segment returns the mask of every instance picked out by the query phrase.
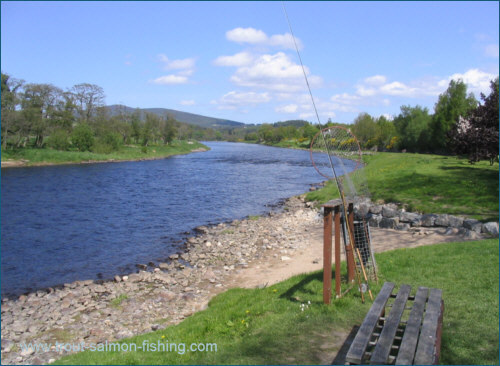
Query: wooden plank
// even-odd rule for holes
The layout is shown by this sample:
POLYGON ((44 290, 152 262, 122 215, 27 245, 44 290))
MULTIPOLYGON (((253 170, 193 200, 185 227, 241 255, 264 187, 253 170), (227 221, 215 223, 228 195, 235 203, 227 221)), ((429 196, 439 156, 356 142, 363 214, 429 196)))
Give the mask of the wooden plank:
POLYGON ((323 244, 323 300, 324 304, 330 304, 331 300, 331 289, 332 273, 331 275, 332 267, 332 208, 324 208, 324 221, 323 244))
POLYGON ((346 356, 346 362, 361 364, 362 362, 363 356, 366 350, 372 334, 379 320, 379 318, 383 313, 385 309, 385 306, 394 288, 394 283, 386 282, 383 286, 377 297, 371 307, 355 337, 346 356))
POLYGON ((387 364, 393 342, 403 313, 405 309, 406 305, 411 289, 410 285, 402 285, 396 297, 395 301, 389 314, 386 318, 386 322, 370 359, 370 364, 387 364))
POLYGON ((415 297, 413 305, 406 327, 396 361, 396 365, 412 365, 417 345, 426 303, 429 290, 425 287, 419 287, 419 288, 415 297))
POLYGON ((436 346, 438 343, 438 333, 439 323, 442 322, 442 315, 443 311, 442 306, 442 290, 438 289, 431 289, 428 300, 425 315, 415 356, 414 364, 424 365, 435 364, 437 352, 436 346))

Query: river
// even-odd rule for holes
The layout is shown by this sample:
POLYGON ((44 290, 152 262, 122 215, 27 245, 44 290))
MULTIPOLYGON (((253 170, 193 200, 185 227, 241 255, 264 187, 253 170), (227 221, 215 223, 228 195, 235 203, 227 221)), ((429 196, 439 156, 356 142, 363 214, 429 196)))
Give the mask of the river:
POLYGON ((172 157, 165 159, 149 161, 1 169, 1 290, 2 296, 22 293, 77 280, 111 278, 115 275, 133 272, 137 263, 162 262, 171 254, 178 251, 180 244, 197 226, 214 224, 268 212, 283 199, 307 191, 311 185, 325 180, 313 168, 307 151, 293 150, 256 145, 221 142, 207 142, 210 151, 172 157))

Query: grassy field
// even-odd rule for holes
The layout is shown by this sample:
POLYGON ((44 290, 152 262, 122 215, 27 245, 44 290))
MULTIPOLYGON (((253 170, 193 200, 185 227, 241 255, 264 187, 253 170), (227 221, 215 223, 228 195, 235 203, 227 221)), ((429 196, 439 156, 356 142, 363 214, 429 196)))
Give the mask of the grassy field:
MULTIPOLYGON (((486 221, 498 220, 499 202, 499 167, 497 162, 491 167, 488 162, 484 161, 472 165, 465 159, 459 159, 455 157, 421 154, 378 153, 363 157, 366 163, 365 174, 373 201, 381 200, 387 203, 392 202, 405 205, 409 211, 417 211, 425 213, 444 213, 456 215, 463 215, 486 221)), ((312 192, 307 195, 308 200, 317 200, 323 203, 338 196, 338 189, 330 181, 327 186, 319 191, 312 192)))
MULTIPOLYGON (((339 349, 352 327, 361 323, 371 303, 361 304, 359 293, 353 290, 344 298, 336 300, 329 306, 322 305, 322 272, 316 272, 297 276, 265 289, 233 289, 217 296, 211 301, 208 309, 195 314, 176 326, 120 341, 129 345, 133 343, 137 345, 138 351, 122 352, 85 352, 65 357, 55 363, 62 364, 302 364, 331 363, 335 351, 339 349), (180 351, 160 352, 145 351, 138 348, 146 344, 158 343, 186 344, 185 353, 180 351), (208 343, 217 345, 217 352, 189 352, 190 343, 208 343)), ((418 285, 442 288, 445 305, 441 354, 441 364, 499 364, 499 258, 498 239, 472 242, 450 243, 381 253, 376 256, 381 280, 373 289, 376 294, 385 281, 392 281, 399 285, 404 283, 412 285, 414 294, 418 285)))
POLYGON ((190 143, 184 140, 177 140, 168 145, 161 145, 149 146, 144 151, 142 146, 134 145, 123 146, 117 151, 107 154, 102 154, 90 152, 70 151, 60 151, 47 148, 42 149, 28 148, 13 150, 10 149, 1 151, 1 161, 14 160, 23 160, 27 166, 36 165, 61 164, 76 163, 94 161, 121 161, 163 158, 168 156, 188 153, 195 149, 206 147, 198 142, 194 142, 190 143))

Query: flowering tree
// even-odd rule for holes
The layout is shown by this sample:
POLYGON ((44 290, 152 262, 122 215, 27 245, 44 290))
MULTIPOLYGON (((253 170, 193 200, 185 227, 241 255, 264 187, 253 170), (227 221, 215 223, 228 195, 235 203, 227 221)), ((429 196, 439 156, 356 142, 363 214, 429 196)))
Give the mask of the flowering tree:
POLYGON ((449 136, 451 142, 455 153, 468 155, 470 163, 474 163, 484 159, 488 159, 491 165, 498 159, 499 151, 499 79, 497 78, 490 83, 491 92, 487 97, 482 93, 481 98, 484 102, 471 112, 468 118, 464 118, 460 116, 454 128, 450 131, 449 136))

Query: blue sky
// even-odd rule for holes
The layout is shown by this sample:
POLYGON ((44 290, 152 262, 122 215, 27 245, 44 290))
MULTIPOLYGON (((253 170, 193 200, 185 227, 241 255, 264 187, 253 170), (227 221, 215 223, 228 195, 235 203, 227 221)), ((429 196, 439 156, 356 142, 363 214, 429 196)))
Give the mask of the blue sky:
MULTIPOLYGON (((299 61, 291 40, 289 28, 280 2, 3 2, 1 6, 1 71, 32 83, 50 83, 65 89, 82 82, 97 84, 105 90, 107 104, 123 104, 133 107, 163 107, 249 123, 261 123, 300 118, 316 122, 299 61)), ((423 105, 432 111, 439 95, 445 91, 451 79, 463 79, 479 99, 479 92, 489 93, 489 81, 499 73, 499 2, 322 2, 296 1, 285 3, 299 47, 322 123, 329 119, 350 124, 360 112, 367 112, 374 116, 399 114, 401 105, 423 105)))

